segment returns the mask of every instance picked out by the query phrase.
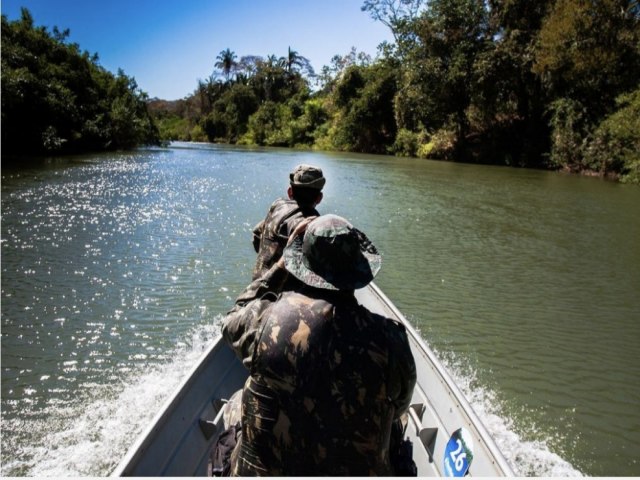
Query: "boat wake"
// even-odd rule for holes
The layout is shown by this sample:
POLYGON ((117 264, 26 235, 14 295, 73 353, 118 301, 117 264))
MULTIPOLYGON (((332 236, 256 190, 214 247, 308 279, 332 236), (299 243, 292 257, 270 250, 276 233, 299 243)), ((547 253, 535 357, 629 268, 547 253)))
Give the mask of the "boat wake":
MULTIPOLYGON (((16 436, 11 442, 19 443, 19 457, 3 461, 2 476, 105 476, 111 473, 137 437, 154 417, 161 406, 194 366, 206 348, 220 331, 216 321, 209 325, 194 328, 188 340, 179 344, 169 356, 172 360, 164 363, 142 365, 127 378, 109 385, 96 385, 87 399, 72 403, 59 401, 52 404, 29 420, 28 429, 24 420, 3 420, 3 431, 16 436), (38 433, 26 436, 26 431, 38 433)), ((479 386, 474 372, 454 358, 440 358, 479 416, 512 466, 517 475, 553 477, 582 476, 573 466, 551 450, 545 441, 527 441, 515 432, 512 421, 500 414, 500 403, 493 392, 479 386)))
POLYGON ((110 475, 135 440, 153 418, 169 396, 186 376, 219 332, 219 327, 212 325, 195 328, 190 339, 178 345, 171 354, 169 363, 143 365, 125 379, 106 386, 96 385, 87 399, 71 403, 59 401, 47 406, 44 412, 39 412, 26 426, 24 420, 3 420, 3 443, 7 441, 6 432, 11 432, 14 437, 11 443, 18 443, 19 457, 2 461, 2 476, 53 476, 57 477, 104 476, 110 475))
POLYGON ((512 467, 517 476, 528 477, 569 477, 584 476, 581 472, 559 455, 551 451, 548 444, 550 440, 525 440, 516 432, 512 419, 505 416, 501 411, 501 403, 494 392, 484 387, 480 386, 476 379, 475 371, 460 361, 450 356, 443 356, 436 352, 440 360, 452 377, 486 427, 500 449, 512 467))

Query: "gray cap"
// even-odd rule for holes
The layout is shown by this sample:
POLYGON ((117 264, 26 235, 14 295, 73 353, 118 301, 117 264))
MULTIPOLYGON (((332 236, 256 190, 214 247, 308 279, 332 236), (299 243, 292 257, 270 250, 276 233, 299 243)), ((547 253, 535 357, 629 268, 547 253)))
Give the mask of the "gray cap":
POLYGON ((301 164, 296 167, 290 174, 290 183, 292 186, 296 186, 321 190, 325 184, 326 180, 323 176, 323 173, 321 169, 317 167, 309 165, 301 164))
POLYGON ((381 268, 381 257, 364 233, 356 229, 344 218, 328 213, 317 218, 308 224, 304 237, 298 236, 284 251, 285 267, 293 275, 307 285, 319 288, 333 290, 351 290, 361 288, 371 282, 381 268))

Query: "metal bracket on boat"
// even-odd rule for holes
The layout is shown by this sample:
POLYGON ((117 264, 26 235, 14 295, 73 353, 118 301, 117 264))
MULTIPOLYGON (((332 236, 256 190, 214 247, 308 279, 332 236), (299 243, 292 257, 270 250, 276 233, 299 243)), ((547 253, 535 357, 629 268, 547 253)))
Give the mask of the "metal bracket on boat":
POLYGON ((422 419, 426 409, 425 405, 421 403, 411 404, 409 408, 409 414, 416 428, 416 435, 420 440, 429 456, 429 462, 433 464, 433 454, 435 447, 435 443, 437 436, 438 428, 434 427, 430 428, 422 427, 422 419))
POLYGON ((214 408, 215 412, 219 412, 226 403, 228 403, 228 399, 227 399, 216 398, 212 400, 212 404, 214 408))
POLYGON ((211 402, 213 409, 213 414, 214 420, 208 420, 204 418, 199 418, 199 426, 204 436, 208 441, 217 431, 217 427, 215 422, 215 418, 229 400, 225 399, 215 398, 211 402))
POLYGON ((216 432, 216 425, 213 421, 205 420, 201 418, 199 420, 199 425, 202 432, 207 440, 209 440, 216 432))
POLYGON ((418 425, 420 424, 424 413, 426 409, 425 405, 422 403, 414 403, 416 404, 411 404, 409 408, 410 414, 412 415, 414 422, 418 425))

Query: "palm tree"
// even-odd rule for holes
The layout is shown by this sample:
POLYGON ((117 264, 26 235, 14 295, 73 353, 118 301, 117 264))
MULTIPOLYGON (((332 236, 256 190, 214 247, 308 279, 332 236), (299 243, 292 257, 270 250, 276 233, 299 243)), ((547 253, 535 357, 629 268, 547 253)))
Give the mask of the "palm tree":
POLYGON ((291 47, 288 47, 288 53, 287 57, 282 57, 280 61, 283 67, 288 74, 291 75, 296 72, 302 73, 306 71, 308 76, 312 77, 316 75, 315 74, 310 62, 307 58, 302 56, 296 51, 291 49, 291 47))
POLYGON ((272 54, 267 57, 267 61, 266 62, 268 67, 274 67, 278 65, 278 58, 273 54, 272 54))
POLYGON ((237 57, 234 52, 228 48, 225 50, 221 51, 219 55, 215 58, 219 61, 215 63, 215 67, 221 69, 225 77, 228 82, 230 73, 234 70, 238 63, 235 60, 237 57))
POLYGON ((286 58, 284 58, 284 62, 286 70, 290 74, 292 71, 294 66, 302 66, 302 58, 297 51, 292 50, 291 47, 288 47, 288 54, 286 58))

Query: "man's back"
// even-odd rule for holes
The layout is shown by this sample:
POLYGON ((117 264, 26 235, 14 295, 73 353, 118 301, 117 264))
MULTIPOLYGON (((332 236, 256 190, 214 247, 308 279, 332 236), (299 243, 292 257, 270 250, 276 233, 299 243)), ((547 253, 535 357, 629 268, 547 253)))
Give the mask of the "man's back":
POLYGON ((347 475, 352 476, 393 475, 389 461, 389 436, 392 421, 408 407, 415 379, 415 367, 404 328, 391 320, 371 313, 359 305, 351 293, 307 289, 302 293, 287 292, 267 311, 251 365, 251 378, 243 392, 243 435, 234 474, 240 475, 347 475))
POLYGON ((255 227, 253 233, 256 240, 254 247, 258 254, 252 276, 252 280, 258 278, 268 270, 281 256, 290 234, 298 223, 306 217, 320 215, 313 207, 302 207, 294 200, 278 199, 271 206, 265 219, 255 227))
POLYGON ((290 234, 302 219, 306 217, 319 215, 315 207, 323 199, 322 189, 326 181, 320 168, 310 165, 300 164, 289 175, 290 184, 287 190, 288 199, 278 199, 271 206, 265 219, 255 226, 253 230, 253 244, 258 257, 253 271, 252 280, 257 279, 269 269, 281 256, 290 234))

